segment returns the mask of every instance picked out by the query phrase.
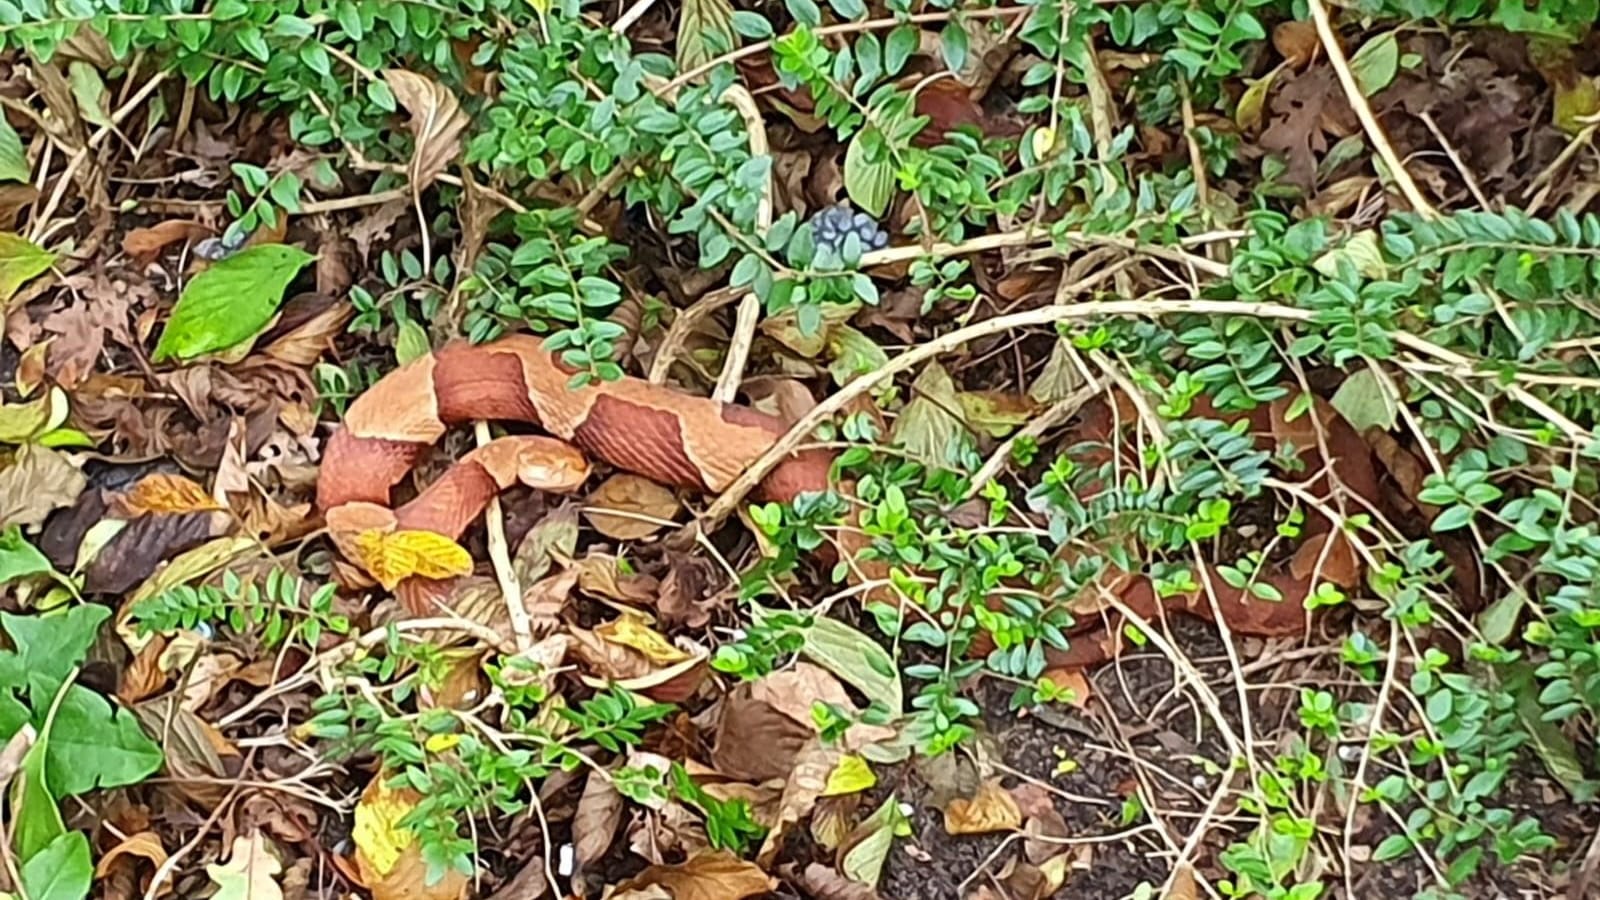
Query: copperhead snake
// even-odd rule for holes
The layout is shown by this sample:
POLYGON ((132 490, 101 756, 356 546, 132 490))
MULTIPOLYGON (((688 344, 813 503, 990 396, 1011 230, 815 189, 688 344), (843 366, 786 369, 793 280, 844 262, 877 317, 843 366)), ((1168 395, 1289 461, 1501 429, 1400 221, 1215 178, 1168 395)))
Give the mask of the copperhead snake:
MULTIPOLYGON (((570 388, 572 372, 531 336, 511 336, 483 345, 452 344, 394 369, 354 401, 326 448, 317 486, 317 501, 336 546, 352 560, 352 536, 372 528, 429 531, 457 540, 498 493, 518 483, 554 490, 575 490, 589 474, 588 455, 670 486, 719 493, 788 431, 783 421, 749 407, 721 403, 632 377, 570 388), (450 427, 475 420, 535 423, 552 437, 503 436, 469 453, 411 501, 391 509, 390 492, 450 427)), ((1296 558, 1285 564, 1264 565, 1256 577, 1282 594, 1282 602, 1257 601, 1244 589, 1229 586, 1215 571, 1201 572, 1225 623, 1234 634, 1265 637, 1298 636, 1308 629, 1303 600, 1314 587, 1314 573, 1330 553, 1351 552, 1324 515, 1310 511, 1296 558)), ((1312 492, 1326 492, 1329 471, 1359 496, 1375 502, 1381 494, 1369 447, 1341 417, 1319 404, 1324 440, 1300 450, 1312 492), (1332 449, 1333 464, 1325 464, 1319 443, 1332 449)), ((805 449, 780 462, 756 489, 758 499, 787 502, 804 492, 828 490, 832 452, 805 449)), ((1167 609, 1212 620, 1216 618, 1206 591, 1158 599, 1148 577, 1127 574, 1107 586, 1122 606, 1147 620, 1158 620, 1167 609)), ((1101 662, 1114 652, 1115 622, 1082 615, 1069 650, 1049 653, 1050 666, 1077 667, 1101 662)), ((1114 418, 1106 407, 1083 413, 1075 438, 1107 440, 1114 418)), ((1264 407, 1249 415, 1258 446, 1276 447, 1273 410, 1264 407)))

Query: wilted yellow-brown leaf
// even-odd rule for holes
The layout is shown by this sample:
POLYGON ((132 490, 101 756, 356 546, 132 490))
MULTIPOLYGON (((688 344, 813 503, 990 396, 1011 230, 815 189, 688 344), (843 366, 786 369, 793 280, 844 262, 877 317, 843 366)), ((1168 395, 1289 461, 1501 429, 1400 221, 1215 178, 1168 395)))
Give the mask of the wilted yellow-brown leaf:
POLYGON ((944 812, 944 821, 947 832, 953 835, 986 833, 1018 829, 1022 822, 1022 815, 1015 799, 1000 783, 999 779, 990 779, 982 784, 976 794, 971 799, 959 798, 950 801, 944 812))
POLYGON ((116 500, 124 515, 131 517, 149 514, 178 514, 222 509, 200 484, 180 475, 163 473, 157 473, 144 477, 116 500))
POLYGON ((461 872, 451 869, 436 883, 428 884, 428 868, 415 835, 398 824, 419 802, 420 794, 408 788, 398 789, 388 786, 389 773, 379 772, 368 785, 355 809, 352 839, 356 845, 355 861, 363 881, 370 891, 373 900, 456 900, 465 896, 470 882, 461 872))
POLYGON ((282 900, 284 895, 275 878, 282 872, 282 865, 271 849, 268 840, 259 831, 247 836, 240 835, 234 839, 228 861, 222 864, 210 864, 206 866, 207 873, 219 889, 211 896, 219 900, 282 900))
POLYGON ((388 590, 393 590, 401 581, 414 576, 432 579, 441 579, 471 574, 473 564, 470 554, 453 540, 434 532, 414 530, 393 531, 369 530, 355 537, 356 561, 388 590))
POLYGON ((126 837, 114 847, 106 852, 96 864, 95 872, 96 878, 102 878, 113 870, 119 860, 135 857, 147 860, 155 866, 159 866, 167 861, 168 855, 158 835, 152 831, 143 831, 126 837))
POLYGON ((608 479, 589 496, 585 516, 590 525, 602 534, 615 540, 638 540, 654 534, 664 526, 652 520, 670 520, 679 510, 678 498, 670 489, 650 479, 630 474, 619 474, 608 479), (603 510, 615 510, 617 514, 609 514, 603 510))
POLYGON ((633 879, 618 887, 618 894, 655 887, 665 888, 673 900, 740 900, 769 893, 776 883, 757 866, 726 851, 701 852, 680 865, 651 865, 633 879))
POLYGON ((425 188, 454 161, 461 151, 461 134, 471 120, 449 89, 424 76, 403 69, 390 69, 382 74, 399 103, 411 114, 407 126, 414 138, 414 155, 409 169, 413 188, 419 191, 425 188))
POLYGON ((688 659, 690 655, 671 644, 663 635, 647 625, 641 617, 634 613, 625 612, 621 617, 596 627, 593 632, 611 643, 629 647, 638 651, 654 664, 669 665, 688 659))

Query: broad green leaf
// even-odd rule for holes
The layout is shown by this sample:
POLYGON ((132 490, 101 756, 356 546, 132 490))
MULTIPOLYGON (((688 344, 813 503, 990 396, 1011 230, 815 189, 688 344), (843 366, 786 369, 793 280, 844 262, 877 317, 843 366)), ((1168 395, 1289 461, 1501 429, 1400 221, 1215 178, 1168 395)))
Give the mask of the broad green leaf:
POLYGON ((1394 427, 1398 413, 1398 401, 1392 396, 1387 380, 1381 378, 1369 366, 1354 373, 1345 380, 1329 403, 1359 432, 1364 432, 1367 428, 1376 427, 1386 431, 1394 427))
POLYGON ((0 302, 9 301, 23 285, 49 269, 57 259, 57 255, 43 249, 25 238, 13 233, 0 233, 0 302))
POLYGON ((1363 94, 1369 97, 1386 88, 1393 82, 1399 68, 1399 50, 1394 31, 1390 31, 1370 39, 1360 48, 1350 60, 1350 70, 1363 94))
POLYGON ((32 401, 15 404, 0 404, 0 442, 11 444, 21 444, 31 442, 56 429, 64 423, 70 414, 70 398, 60 387, 52 386, 50 391, 32 401))
POLYGON ((936 468, 949 467, 949 453, 971 440, 971 433, 960 413, 962 406, 953 381, 946 370, 935 361, 926 366, 913 383, 913 397, 896 420, 890 432, 891 443, 904 449, 909 457, 936 468))
POLYGON ((903 709, 903 689, 893 659, 885 649, 864 633, 836 619, 819 616, 806 631, 801 654, 859 690, 871 702, 881 703, 893 717, 898 717, 903 709))
POLYGON ((1600 783, 1587 777, 1573 740, 1560 725, 1544 718, 1545 707, 1538 700, 1538 684, 1528 663, 1518 662, 1507 666, 1504 684, 1516 697, 1516 714, 1523 728, 1531 739, 1534 749, 1550 775, 1569 792, 1575 803, 1584 804, 1591 802, 1600 790, 1600 783))
POLYGON ((919 48, 921 31, 917 26, 905 24, 896 27, 890 34, 885 44, 884 61, 884 74, 891 77, 898 75, 911 56, 919 48))
POLYGON ((67 831, 54 794, 50 789, 46 775, 49 731, 45 730, 24 756, 10 791, 10 807, 14 825, 13 846, 19 858, 25 863, 41 853, 67 831))
POLYGON ((73 61, 68 68, 68 77, 72 93, 84 122, 103 127, 113 127, 109 112, 106 88, 99 72, 91 65, 82 61, 73 61))
POLYGON ((23 537, 19 527, 11 526, 0 534, 0 584, 40 574, 52 572, 54 568, 47 557, 23 537))
POLYGON ((1384 839, 1375 850, 1372 857, 1374 862, 1384 862, 1398 858, 1410 852, 1413 846, 1411 839, 1404 834, 1392 834, 1384 839))
POLYGON ((863 136, 877 131, 869 126, 856 134, 851 140, 846 152, 843 170, 843 177, 846 190, 852 202, 859 208, 876 217, 883 217, 894 194, 895 184, 895 166, 891 157, 886 153, 878 160, 870 159, 863 141, 863 136))
POLYGON ((676 60, 679 70, 687 72, 704 64, 736 45, 734 38, 733 8, 727 0, 683 0, 679 23, 676 60))
POLYGON ((158 770, 163 762, 162 750, 144 732, 134 714, 125 708, 115 707, 102 696, 87 688, 74 684, 68 690, 52 726, 47 764, 47 779, 54 793, 61 797, 76 795, 98 788, 109 788, 137 783, 158 770))
POLYGON ((316 257, 297 248, 284 245, 264 245, 248 248, 213 265, 188 283, 164 328, 153 357, 157 362, 173 358, 188 360, 206 353, 227 350, 256 335, 271 319, 282 302, 284 291, 299 271, 316 257))
POLYGON ((910 827, 899 807, 897 797, 891 794, 874 812, 857 826, 856 833, 862 836, 853 844, 840 861, 840 870, 849 879, 875 888, 880 878, 895 836, 911 834, 910 827))
POLYGON ((32 704, 38 712, 48 707, 60 685, 85 657, 101 624, 110 616, 111 610, 105 606, 85 604, 46 615, 24 616, 0 612, 0 624, 11 639, 27 676, 32 704))
POLYGON ((969 36, 962 22, 952 20, 945 25, 940 34, 941 51, 946 65, 951 72, 960 73, 966 65, 969 49, 969 36))
POLYGON ((88 840, 84 832, 74 831, 61 834, 47 847, 22 866, 20 876, 23 888, 29 900, 84 900, 88 897, 94 873, 88 840))
POLYGON ((4 115, 0 115, 0 180, 26 183, 30 181, 32 172, 23 143, 19 135, 6 119, 4 115))

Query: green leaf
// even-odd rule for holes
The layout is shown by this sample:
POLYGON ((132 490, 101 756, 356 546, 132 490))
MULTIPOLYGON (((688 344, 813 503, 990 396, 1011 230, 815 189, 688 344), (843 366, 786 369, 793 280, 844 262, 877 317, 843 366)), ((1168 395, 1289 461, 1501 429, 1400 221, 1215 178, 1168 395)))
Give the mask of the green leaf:
POLYGON ((944 60, 949 70, 958 73, 965 67, 969 51, 969 36, 962 24, 957 21, 950 21, 941 32, 941 49, 944 60))
POLYGON ((1374 862, 1384 862, 1398 858, 1410 852, 1413 845, 1411 840, 1406 834, 1393 834, 1383 840, 1375 851, 1372 858, 1374 862))
MULTIPOLYGON (((893 717, 898 717, 903 709, 903 689, 893 659, 885 649, 859 630, 835 619, 819 616, 805 632, 801 653, 859 690, 870 702, 881 702, 893 717)), ((758 617, 773 615, 772 611, 754 605, 758 617)))
POLYGON ((1350 70, 1363 94, 1369 97, 1389 86, 1398 72, 1399 52, 1395 33, 1391 31, 1368 40, 1350 60, 1350 70))
POLYGON ((398 327, 394 345, 397 361, 402 364, 426 355, 432 350, 425 328, 413 320, 405 319, 398 327))
POLYGON ((1356 431, 1363 432, 1370 427, 1376 427, 1386 431, 1392 429, 1396 423, 1398 412, 1398 403, 1391 393, 1387 380, 1379 377, 1370 366, 1358 371, 1346 379, 1329 402, 1343 416, 1356 431))
POLYGON ((857 133, 851 140, 846 152, 843 170, 844 183, 847 193, 854 204, 875 217, 882 217, 886 211, 895 191, 895 166, 891 158, 885 153, 881 159, 872 160, 864 146, 863 137, 869 133, 876 133, 876 129, 868 127, 857 133))
POLYGON ((891 32, 885 44, 884 59, 884 74, 891 77, 898 75, 911 56, 919 47, 921 30, 913 25, 905 24, 897 27, 891 32))
POLYGON ((10 791, 10 804, 14 823, 13 845, 20 859, 25 862, 44 852, 53 842, 66 833, 65 825, 45 774, 48 749, 48 730, 37 738, 35 743, 24 756, 10 791))
POLYGON ((88 897, 94 873, 87 836, 82 832, 74 831, 61 834, 46 848, 23 865, 20 874, 23 890, 29 900, 83 900, 88 897))
POLYGON ((25 148, 19 135, 3 114, 0 114, 0 180, 27 183, 31 178, 31 167, 28 161, 25 148))
POLYGON ((132 711, 119 707, 115 708, 103 697, 88 688, 75 684, 69 687, 52 726, 47 764, 47 780, 56 796, 72 796, 98 788, 109 788, 137 783, 158 770, 163 762, 162 750, 144 732, 132 711))
POLYGON ((745 37, 760 40, 770 38, 774 35, 774 30, 769 20, 759 13, 746 10, 739 10, 732 13, 731 24, 734 30, 745 37))
POLYGON ((192 279, 185 288, 160 337, 153 358, 158 362, 173 358, 188 360, 206 353, 229 349, 256 335, 272 318, 282 301, 285 288, 302 269, 316 257, 295 247, 274 244, 251 247, 220 261, 192 279))
POLYGON ((786 7, 797 23, 809 27, 818 27, 821 22, 821 10, 813 0, 785 0, 786 7))
POLYGON ((68 75, 71 91, 84 121, 90 124, 103 127, 112 127, 105 86, 100 74, 94 67, 83 61, 73 61, 68 68, 68 75))
POLYGON ((24 616, 0 612, 0 625, 11 639, 26 673, 31 691, 30 699, 36 709, 46 708, 71 671, 84 660, 100 626, 112 613, 106 606, 84 604, 48 614, 24 616))
POLYGON ((8 583, 15 580, 54 571, 54 567, 43 553, 26 540, 18 526, 13 525, 0 534, 0 584, 8 583))
POLYGON ((0 232, 0 302, 9 301, 21 286, 49 269, 57 259, 57 255, 47 251, 17 234, 0 232))
POLYGON ((863 0, 830 0, 830 5, 840 16, 853 21, 864 17, 866 13, 866 7, 863 0))

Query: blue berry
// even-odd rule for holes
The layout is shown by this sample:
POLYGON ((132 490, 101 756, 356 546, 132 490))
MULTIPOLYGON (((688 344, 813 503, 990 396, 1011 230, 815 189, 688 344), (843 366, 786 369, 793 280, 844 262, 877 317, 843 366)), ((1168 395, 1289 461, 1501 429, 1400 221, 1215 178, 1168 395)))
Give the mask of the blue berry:
POLYGON ((889 236, 868 213, 854 210, 848 203, 841 203, 824 208, 814 214, 810 221, 813 236, 819 249, 825 247, 842 253, 846 238, 854 234, 863 250, 885 248, 888 244, 889 236))

